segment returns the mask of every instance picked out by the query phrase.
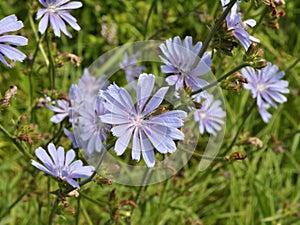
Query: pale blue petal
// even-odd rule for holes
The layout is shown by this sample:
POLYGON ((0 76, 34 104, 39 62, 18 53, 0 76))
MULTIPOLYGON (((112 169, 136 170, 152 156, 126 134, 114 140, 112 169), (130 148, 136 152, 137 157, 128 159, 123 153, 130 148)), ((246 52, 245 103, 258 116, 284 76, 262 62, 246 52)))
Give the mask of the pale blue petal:
POLYGON ((65 164, 63 165, 68 166, 69 166, 73 160, 74 160, 76 155, 74 149, 73 151, 72 149, 68 151, 66 155, 65 164))
POLYGON ((41 34, 44 34, 48 26, 49 18, 49 13, 46 13, 42 18, 39 23, 38 29, 41 34))
POLYGON ((135 129, 133 135, 132 153, 131 153, 133 161, 134 160, 139 161, 141 156, 141 147, 139 138, 139 134, 138 130, 140 129, 135 129))
POLYGON ((169 88, 170 87, 162 87, 157 91, 149 101, 146 106, 142 113, 144 115, 146 115, 154 111, 162 102, 163 101, 166 94, 169 88))
POLYGON ((138 108, 138 113, 141 113, 143 109, 145 104, 149 98, 153 89, 155 81, 155 76, 152 74, 146 74, 144 73, 139 76, 137 87, 136 96, 138 108))

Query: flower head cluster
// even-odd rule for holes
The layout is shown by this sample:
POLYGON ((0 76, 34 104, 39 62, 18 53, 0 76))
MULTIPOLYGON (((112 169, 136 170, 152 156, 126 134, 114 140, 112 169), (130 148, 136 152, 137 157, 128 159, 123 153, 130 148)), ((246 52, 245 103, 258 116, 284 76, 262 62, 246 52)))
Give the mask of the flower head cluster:
POLYGON ((164 43, 160 45, 160 49, 166 58, 159 56, 162 61, 165 65, 161 66, 162 72, 166 74, 171 74, 166 79, 169 85, 175 85, 176 89, 177 90, 184 87, 191 87, 193 91, 197 90, 209 83, 199 77, 209 72, 212 63, 210 58, 211 54, 206 51, 200 61, 198 55, 202 46, 202 42, 197 42, 195 46, 193 46, 192 37, 189 36, 185 37, 184 42, 181 41, 180 37, 176 36, 173 40, 171 38, 167 40, 165 44, 164 43))
POLYGON ((255 70, 249 67, 242 69, 242 73, 244 77, 248 80, 248 84, 244 84, 244 88, 251 91, 252 97, 257 99, 257 104, 259 112, 264 122, 268 122, 272 115, 266 111, 271 106, 277 108, 276 102, 279 103, 283 103, 287 101, 287 98, 283 94, 289 93, 288 85, 288 81, 280 79, 286 74, 282 71, 278 73, 278 67, 268 62, 266 67, 260 70, 255 70))
MULTIPOLYGON (((238 13, 239 7, 239 2, 236 2, 231 9, 231 10, 226 17, 226 19, 228 30, 230 30, 235 38, 241 43, 246 50, 249 48, 252 42, 260 42, 260 40, 252 36, 246 31, 249 27, 253 27, 256 25, 256 21, 252 19, 242 21, 242 15, 239 11, 238 13)), ((223 7, 223 11, 225 10, 230 0, 221 0, 221 3, 223 7)))
POLYGON ((70 99, 70 103, 65 100, 57 100, 55 105, 46 105, 49 109, 56 113, 50 120, 54 123, 59 123, 69 115, 69 122, 73 124, 77 128, 74 132, 74 134, 70 131, 64 128, 64 132, 72 141, 74 148, 83 147, 88 155, 92 155, 94 151, 100 152, 103 147, 107 132, 110 127, 111 126, 102 122, 99 116, 107 112, 106 111, 103 105, 103 100, 98 95, 99 90, 105 88, 107 85, 105 81, 101 78, 97 79, 91 75, 86 68, 83 75, 77 84, 71 85, 69 95, 70 99))
POLYGON ((184 140, 184 134, 176 128, 183 126, 183 119, 187 116, 186 112, 179 110, 173 110, 157 115, 151 115, 155 112, 162 102, 169 88, 167 87, 162 87, 150 98, 152 92, 154 87, 155 79, 154 75, 150 74, 141 74, 138 79, 136 91, 136 96, 137 102, 135 106, 130 95, 127 90, 119 87, 115 84, 110 85, 106 91, 100 91, 100 95, 104 100, 104 107, 110 112, 99 117, 103 120, 103 122, 114 125, 111 130, 113 135, 118 137, 114 149, 117 155, 122 155, 128 146, 131 139, 132 139, 132 150, 131 155, 133 160, 140 160, 141 154, 148 167, 153 167, 155 164, 155 157, 154 148, 163 154, 176 152, 176 146, 174 140, 184 140))
POLYGON ((88 70, 84 70, 84 74, 80 79, 77 85, 72 85, 71 90, 72 94, 70 94, 71 98, 72 108, 72 121, 75 126, 78 129, 74 131, 75 136, 80 146, 84 148, 86 153, 91 156, 94 151, 100 152, 104 146, 104 142, 106 139, 106 134, 110 127, 110 125, 103 123, 99 116, 103 115, 106 111, 103 105, 103 101, 98 95, 99 90, 107 87, 107 83, 101 77, 97 79, 90 74, 88 70))
POLYGON ((0 61, 4 64, 9 67, 11 67, 11 65, 7 63, 6 59, 3 57, 7 57, 10 60, 14 61, 18 61, 22 62, 26 57, 26 55, 14 47, 13 46, 23 46, 27 45, 28 41, 28 39, 24 37, 17 35, 2 35, 8 32, 12 32, 20 30, 24 26, 22 22, 23 21, 18 21, 16 16, 14 15, 10 15, 0 20, 0 61))
POLYGON ((219 100, 214 101, 214 96, 206 92, 200 92, 202 93, 195 95, 197 96, 193 96, 195 102, 200 103, 202 107, 195 109, 194 114, 194 120, 199 123, 199 128, 200 134, 203 134, 205 131, 215 136, 217 135, 217 131, 219 131, 222 129, 222 125, 225 123, 224 119, 226 115, 226 112, 222 109, 221 105, 221 101, 219 100))
POLYGON ((137 66, 137 58, 139 54, 139 53, 132 54, 130 57, 128 54, 128 52, 125 52, 124 57, 124 59, 120 65, 120 68, 125 71, 126 79, 128 83, 129 83, 135 80, 142 72, 145 68, 144 66, 137 66))
POLYGON ((49 20, 55 35, 56 36, 60 37, 61 30, 67 37, 72 37, 71 33, 67 30, 65 22, 66 22, 74 29, 78 31, 80 30, 80 26, 77 24, 77 20, 70 14, 70 10, 75 9, 82 7, 82 3, 78 1, 70 2, 69 1, 71 0, 39 0, 39 1, 44 8, 38 10, 36 19, 37 18, 38 19, 42 18, 39 24, 39 31, 42 35, 46 30, 48 26, 49 20))
POLYGON ((51 142, 48 146, 48 154, 46 150, 40 147, 35 150, 35 154, 37 157, 43 164, 39 163, 32 159, 32 165, 41 170, 47 174, 65 181, 75 188, 81 188, 76 180, 78 178, 86 178, 92 175, 92 174, 95 169, 93 166, 84 166, 81 160, 74 161, 75 157, 75 152, 71 149, 65 154, 64 148, 60 147, 56 148, 51 142))

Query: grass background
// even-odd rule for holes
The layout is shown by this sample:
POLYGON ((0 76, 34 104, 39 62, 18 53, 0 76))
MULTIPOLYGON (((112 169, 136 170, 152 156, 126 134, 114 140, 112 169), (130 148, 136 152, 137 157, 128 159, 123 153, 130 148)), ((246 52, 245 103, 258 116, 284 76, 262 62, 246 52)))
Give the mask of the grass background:
MULTIPOLYGON (((246 160, 229 162, 224 160, 217 160, 205 171, 199 172, 197 168, 199 160, 196 156, 176 175, 168 180, 148 187, 141 193, 138 202, 133 202, 140 188, 120 185, 116 183, 110 185, 91 183, 80 189, 80 198, 68 198, 60 206, 53 224, 160 224, 203 224, 252 225, 256 224, 271 225, 300 225, 300 161, 299 152, 300 130, 300 100, 299 96, 300 78, 300 64, 292 65, 300 56, 300 1, 288 1, 280 9, 284 10, 286 15, 277 19, 281 29, 277 30, 269 26, 265 5, 260 1, 243 2, 241 8, 245 19, 252 18, 262 22, 252 31, 254 36, 260 39, 265 59, 277 65, 282 70, 286 71, 285 79, 290 81, 288 101, 277 109, 272 111, 273 117, 269 124, 264 124, 255 110, 246 121, 239 117, 253 102, 248 92, 241 90, 239 92, 224 90, 223 94, 226 99, 227 117, 225 138, 219 156, 225 156, 236 132, 242 126, 237 142, 228 152, 239 151, 249 156, 246 160), (261 148, 243 145, 242 142, 246 136, 254 136, 260 138, 265 145, 261 148)), ((187 35, 192 36, 194 41, 204 41, 212 25, 222 11, 219 1, 154 0, 138 1, 103 1, 83 0, 84 8, 72 11, 82 29, 80 32, 71 31, 73 38, 53 38, 53 48, 57 55, 57 64, 64 63, 57 71, 56 82, 57 94, 68 93, 70 84, 77 81, 84 68, 88 66, 103 53, 120 45, 131 42, 151 39, 162 40, 179 35, 182 39, 187 35), (83 60, 79 68, 62 58, 58 51, 76 54, 83 60)), ((30 161, 16 149, 16 144, 30 152, 49 141, 52 136, 60 131, 60 127, 50 123, 51 112, 45 109, 40 109, 35 106, 37 99, 43 96, 43 91, 50 88, 47 69, 42 56, 39 51, 32 72, 32 87, 30 87, 30 61, 19 63, 12 69, 0 65, 0 92, 2 96, 11 84, 18 86, 18 94, 8 109, 0 111, 0 123, 12 135, 11 139, 0 132, 0 225, 27 224, 47 224, 49 215, 55 196, 49 193, 57 188, 56 183, 31 166, 30 161), (33 145, 14 137, 24 133, 33 138, 33 145), (27 115, 28 119, 21 119, 21 115, 27 115)), ((0 18, 15 13, 24 23, 24 29, 20 32, 30 40, 28 46, 20 48, 31 58, 36 48, 35 34, 29 20, 33 18, 35 30, 38 24, 35 20, 35 14, 39 6, 38 1, 28 1, 6 0, 0 2, 0 18)), ((213 57, 214 71, 217 78, 242 62, 243 48, 238 46, 231 57, 217 54, 213 57)), ((58 144, 70 148, 70 142, 63 137, 58 144)))

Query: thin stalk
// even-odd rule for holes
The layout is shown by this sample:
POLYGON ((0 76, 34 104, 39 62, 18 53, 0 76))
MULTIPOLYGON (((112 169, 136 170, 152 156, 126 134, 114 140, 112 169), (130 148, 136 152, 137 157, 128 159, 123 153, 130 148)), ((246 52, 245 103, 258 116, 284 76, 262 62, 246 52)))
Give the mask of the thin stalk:
POLYGON ((219 82, 225 79, 229 76, 243 68, 249 66, 251 66, 251 63, 244 63, 236 67, 227 73, 217 79, 217 80, 198 90, 193 92, 192 93, 191 95, 197 94, 201 92, 217 85, 218 85, 219 82))
MULTIPOLYGON (((136 196, 135 195, 134 201, 137 205, 141 194, 145 189, 148 186, 144 184, 148 183, 146 182, 145 182, 147 177, 149 174, 149 168, 147 167, 145 171, 141 182, 136 196)), ((132 207, 130 214, 130 217, 127 217, 126 220, 126 224, 129 225, 131 224, 131 219, 133 212, 134 208, 132 207)))
POLYGON ((33 32, 37 43, 38 43, 38 47, 41 52, 42 55, 44 59, 45 63, 48 68, 49 64, 49 61, 46 54, 42 44, 42 40, 44 36, 43 34, 41 38, 40 38, 38 33, 35 27, 35 24, 33 20, 31 15, 29 13, 29 21, 33 32))
POLYGON ((287 73, 293 68, 297 65, 300 60, 300 57, 296 59, 295 62, 292 63, 285 71, 285 73, 287 73))
POLYGON ((31 159, 34 157, 28 152, 27 152, 19 142, 17 142, 16 138, 12 135, 5 129, 1 123, 0 124, 0 131, 2 131, 12 142, 16 147, 17 149, 18 150, 29 159, 31 159))
POLYGON ((203 44, 198 56, 200 57, 198 58, 202 58, 203 54, 204 54, 208 47, 210 42, 214 36, 216 32, 220 29, 227 15, 233 6, 236 2, 238 0, 233 0, 231 1, 230 1, 226 8, 219 19, 217 20, 216 24, 215 24, 210 32, 207 37, 203 44))
POLYGON ((242 116, 242 121, 232 141, 228 148, 226 149, 225 153, 229 152, 232 147, 233 147, 236 142, 239 135, 245 123, 245 122, 251 114, 252 110, 254 109, 256 105, 256 101, 254 101, 252 105, 248 110, 248 111, 245 112, 243 118, 242 116))
POLYGON ((57 197, 52 207, 51 212, 49 216, 49 218, 48 225, 52 225, 54 216, 56 211, 58 207, 59 201, 59 197, 57 197))
POLYGON ((46 31, 47 41, 48 54, 49 62, 48 72, 50 84, 51 89, 55 89, 55 67, 53 58, 51 45, 52 43, 51 35, 46 31))
POLYGON ((143 37, 145 41, 146 40, 146 36, 149 22, 151 14, 153 10, 157 0, 153 0, 149 10, 147 16, 145 24, 145 28, 143 33, 143 37))
POLYGON ((252 30, 252 34, 254 34, 260 26, 260 25, 263 21, 269 10, 269 6, 265 6, 264 10, 263 11, 260 15, 261 15, 258 21, 255 26, 252 30))
POLYGON ((75 225, 77 225, 79 224, 79 217, 81 209, 80 201, 81 197, 79 196, 78 195, 77 202, 77 207, 75 215, 75 222, 76 220, 75 225))
POLYGON ((27 190, 26 190, 24 191, 23 191, 13 203, 1 214, 0 219, 0 220, 6 216, 4 215, 7 215, 11 210, 18 202, 22 200, 23 197, 27 194, 27 190))

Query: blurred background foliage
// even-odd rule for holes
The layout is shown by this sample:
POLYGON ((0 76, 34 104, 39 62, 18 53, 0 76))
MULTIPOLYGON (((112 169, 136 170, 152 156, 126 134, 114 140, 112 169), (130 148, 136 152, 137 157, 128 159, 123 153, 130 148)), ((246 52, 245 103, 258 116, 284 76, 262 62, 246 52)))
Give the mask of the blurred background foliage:
MULTIPOLYGON (((261 40, 260 46, 264 51, 264 58, 273 63, 286 72, 285 79, 290 82, 290 92, 287 103, 272 111, 273 117, 269 124, 264 124, 255 110, 246 121, 241 116, 253 101, 247 91, 224 90, 227 110, 226 136, 219 156, 224 156, 238 151, 248 156, 245 160, 237 161, 215 160, 207 170, 199 172, 197 167, 200 158, 195 155, 181 171, 168 180, 145 188, 137 203, 135 198, 140 188, 119 185, 115 183, 109 184, 99 178, 96 182, 83 187, 78 198, 67 197, 61 205, 54 224, 105 224, 189 224, 198 225, 225 224, 250 225, 254 224, 275 225, 283 224, 294 225, 300 224, 300 159, 299 155, 300 127, 300 100, 299 96, 300 78, 300 64, 292 65, 300 56, 300 1, 286 0, 286 4, 278 8, 286 14, 277 19, 279 29, 275 29, 269 6, 258 0, 251 0, 240 4, 244 19, 254 18, 259 24, 250 33, 261 40), (263 148, 244 144, 247 137, 257 137, 263 141, 263 148), (230 144, 242 124, 235 146, 229 149, 230 144)), ((46 93, 55 98, 67 94, 71 83, 76 83, 84 69, 105 52, 125 43, 146 40, 163 40, 179 35, 182 39, 187 35, 193 36, 193 41, 204 41, 213 25, 222 12, 221 3, 217 1, 172 0, 168 1, 154 0, 137 1, 133 0, 103 1, 83 0, 83 8, 72 11, 82 29, 78 33, 72 30, 72 40, 62 35, 61 39, 53 36, 53 47, 57 67, 56 74, 56 91, 51 91, 47 71, 43 57, 39 51, 33 69, 30 61, 37 46, 34 30, 39 24, 35 19, 39 3, 34 0, 19 1, 15 0, 1 0, 0 5, 0 18, 14 14, 24 22, 24 27, 20 32, 29 39, 29 45, 21 48, 29 58, 23 63, 17 63, 13 70, 0 65, 0 92, 2 96, 11 85, 18 86, 18 93, 9 108, 1 111, 0 123, 11 133, 12 139, 0 132, 0 225, 9 224, 47 224, 49 214, 54 195, 47 193, 55 190, 56 186, 54 181, 32 167, 29 160, 15 149, 19 146, 32 153, 36 148, 47 143, 61 131, 61 127, 50 123, 51 111, 38 107, 39 100, 46 93), (80 65, 75 65, 65 55, 69 53, 74 54, 81 59, 80 65), (34 22, 34 29, 30 22, 31 17, 34 22), (33 81, 30 85, 30 75, 33 81)), ((241 45, 233 50, 233 56, 216 53, 213 59, 213 69, 217 78, 241 63, 244 50, 241 45)), ((71 143, 63 136, 58 143, 70 149, 71 143)), ((200 154, 203 149, 196 149, 200 154)))

